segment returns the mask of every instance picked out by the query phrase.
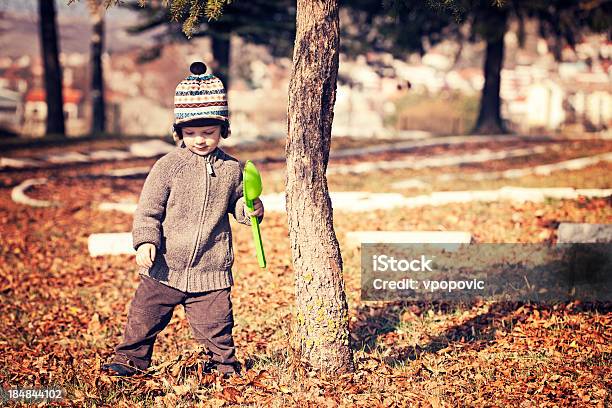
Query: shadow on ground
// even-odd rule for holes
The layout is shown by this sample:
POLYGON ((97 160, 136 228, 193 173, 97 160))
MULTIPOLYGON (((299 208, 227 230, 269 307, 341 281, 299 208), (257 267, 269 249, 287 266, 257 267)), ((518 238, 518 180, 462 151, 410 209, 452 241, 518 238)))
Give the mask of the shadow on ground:
MULTIPOLYGON (((500 302, 491 304, 487 311, 452 326, 439 335, 433 337, 423 346, 398 346, 390 357, 385 358, 385 362, 392 367, 420 358, 423 354, 432 354, 454 345, 468 346, 470 350, 479 351, 488 347, 496 338, 496 331, 501 330, 509 332, 514 326, 527 320, 534 310, 554 312, 560 309, 571 309, 572 313, 588 312, 605 313, 612 312, 612 302, 583 303, 553 306, 529 302, 500 302), (522 307, 524 312, 519 312, 522 307)), ((432 311, 449 316, 457 311, 468 311, 480 305, 476 302, 470 303, 422 302, 409 302, 394 302, 379 306, 364 305, 358 308, 358 321, 351 325, 352 341, 352 349, 374 353, 381 338, 390 333, 397 331, 401 323, 402 315, 406 312, 412 312, 418 318, 422 318, 432 311)))

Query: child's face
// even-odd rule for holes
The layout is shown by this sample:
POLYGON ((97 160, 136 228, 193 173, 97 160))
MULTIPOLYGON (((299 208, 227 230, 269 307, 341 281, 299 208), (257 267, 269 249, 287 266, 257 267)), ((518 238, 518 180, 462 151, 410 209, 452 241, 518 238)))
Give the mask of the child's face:
POLYGON ((220 125, 213 125, 215 126, 195 127, 184 127, 182 130, 183 139, 186 146, 193 152, 202 156, 206 155, 214 150, 219 143, 221 127, 220 125))

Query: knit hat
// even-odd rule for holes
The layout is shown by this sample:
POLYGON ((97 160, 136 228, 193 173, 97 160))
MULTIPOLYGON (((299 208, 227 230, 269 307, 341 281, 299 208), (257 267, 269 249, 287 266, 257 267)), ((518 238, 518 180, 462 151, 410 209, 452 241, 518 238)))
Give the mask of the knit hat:
POLYGON ((218 124, 225 124, 227 127, 227 135, 223 137, 228 137, 230 132, 229 127, 229 115, 226 91, 223 84, 220 79, 211 74, 206 74, 207 68, 204 63, 199 61, 191 64, 190 69, 192 74, 179 83, 176 88, 174 100, 174 115, 173 138, 177 143, 180 139, 176 129, 188 125, 189 122, 197 123, 200 127, 203 123, 218 124))

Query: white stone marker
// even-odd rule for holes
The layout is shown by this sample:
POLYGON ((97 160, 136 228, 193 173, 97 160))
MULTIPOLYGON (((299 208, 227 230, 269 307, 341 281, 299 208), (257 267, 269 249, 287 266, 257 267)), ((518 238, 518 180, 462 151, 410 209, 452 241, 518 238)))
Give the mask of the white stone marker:
POLYGON ((92 151, 89 155, 92 160, 123 160, 132 157, 132 154, 126 151, 113 149, 109 149, 103 150, 92 151))
POLYGON ((64 152, 66 153, 61 153, 45 156, 44 159, 48 162, 56 164, 63 164, 78 163, 91 162, 90 156, 76 152, 64 152))
POLYGON ((612 224, 599 224, 577 223, 560 223, 557 231, 558 243, 612 243, 612 224))
POLYGON ((132 246, 132 235, 129 231, 125 233, 101 233, 93 234, 88 237, 88 248, 89 252, 92 257, 103 255, 135 254, 136 252, 132 246))
POLYGON ((114 203, 110 202, 103 202, 98 205, 98 210, 103 211, 117 211, 129 214, 133 214, 136 210, 137 206, 137 203, 123 202, 114 203))
POLYGON ((142 167, 133 167, 129 168, 117 169, 110 170, 102 174, 114 177, 130 177, 137 176, 146 175, 150 172, 151 166, 144 166, 142 167))
POLYGON ((157 139, 144 142, 133 143, 130 147, 130 153, 135 156, 149 158, 163 155, 175 149, 176 147, 175 145, 168 143, 162 140, 157 139))
POLYGON ((46 178, 39 178, 35 179, 29 179, 25 180, 21 183, 13 188, 11 192, 11 199, 15 202, 21 204, 27 205, 33 207, 50 207, 59 205, 59 203, 52 201, 43 200, 39 200, 28 197, 25 193, 29 188, 35 185, 46 184, 47 180, 46 178))
POLYGON ((419 244, 450 244, 444 248, 450 251, 454 250, 462 244, 469 244, 471 241, 471 233, 462 231, 354 231, 346 234, 346 241, 349 247, 358 247, 363 243, 396 243, 419 244))
POLYGON ((416 178, 412 178, 408 179, 396 182, 391 185, 391 188, 398 189, 424 189, 430 186, 430 184, 416 178))
POLYGON ((26 158, 12 158, 0 157, 0 168, 13 168, 36 167, 41 167, 42 163, 38 161, 26 158))

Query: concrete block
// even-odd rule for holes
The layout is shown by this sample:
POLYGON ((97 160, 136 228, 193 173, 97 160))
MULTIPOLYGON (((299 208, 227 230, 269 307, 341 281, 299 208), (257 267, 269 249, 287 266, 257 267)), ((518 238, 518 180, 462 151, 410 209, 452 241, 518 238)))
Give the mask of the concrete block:
POLYGON ((528 201, 535 202, 541 202, 545 200, 544 194, 538 189, 522 188, 518 187, 504 186, 499 191, 500 195, 500 199, 505 199, 520 203, 528 201))
POLYGON ((405 205, 406 198, 402 195, 397 193, 379 193, 357 192, 331 192, 330 197, 333 208, 344 211, 351 212, 368 211, 374 209, 389 209, 405 205))
POLYGON ((103 211, 117 211, 129 214, 133 214, 136 210, 137 206, 137 203, 133 203, 119 202, 120 203, 103 202, 98 205, 98 210, 103 211))
POLYGON ((15 202, 20 204, 27 205, 33 207, 47 207, 56 206, 59 204, 57 202, 44 200, 39 200, 28 197, 25 193, 29 188, 35 185, 44 184, 47 182, 47 178, 39 178, 35 179, 29 179, 25 180, 21 183, 12 189, 11 194, 11 199, 15 202))
POLYGON ((410 178, 405 180, 399 181, 392 184, 391 187, 395 189, 422 189, 426 188, 430 186, 430 184, 423 181, 419 179, 414 178, 410 178))
POLYGON ((30 159, 24 158, 12 158, 0 157, 0 168, 20 168, 37 167, 41 167, 42 163, 38 161, 30 159))
POLYGON ((472 196, 473 194, 474 200, 472 201, 487 202, 494 202, 500 200, 500 191, 498 190, 475 190, 477 191, 472 191, 472 196))
POLYGON ((433 243, 449 244, 448 250, 456 249, 460 244, 469 244, 471 241, 471 233, 463 231, 354 231, 346 233, 346 243, 350 248, 358 247, 363 243, 394 243, 421 244, 433 243))
POLYGON ((106 150, 102 150, 94 151, 89 154, 92 160, 123 160, 132 157, 131 153, 126 151, 111 149, 106 150))
POLYGON ((441 192, 434 192, 430 195, 431 205, 445 205, 449 203, 463 203, 470 202, 474 201, 474 194, 470 191, 445 191, 441 192))
POLYGON ((576 190, 570 187, 565 188, 540 188, 541 193, 547 198, 560 199, 575 199, 579 197, 576 190))
POLYGON ((147 175, 152 167, 146 166, 142 167, 136 167, 120 169, 116 169, 110 170, 103 174, 107 175, 114 177, 130 177, 147 175))
POLYGON ((82 163, 91 161, 90 156, 76 152, 67 152, 65 153, 61 153, 45 156, 44 159, 48 162, 56 164, 82 163))
POLYGON ((576 189, 577 196, 578 195, 580 195, 590 197, 607 197, 612 196, 612 189, 576 189))
POLYGON ((145 158, 161 156, 174 150, 176 147, 175 145, 168 143, 162 140, 150 140, 150 141, 134 143, 130 146, 130 153, 135 156, 140 157, 145 157, 145 158))
POLYGON ((577 223, 560 223, 557 231, 558 243, 605 243, 612 242, 612 224, 599 224, 577 223))
POLYGON ((88 237, 88 248, 89 252, 92 257, 103 255, 135 254, 136 252, 132 246, 132 235, 129 231, 125 233, 101 233, 93 234, 88 237))

